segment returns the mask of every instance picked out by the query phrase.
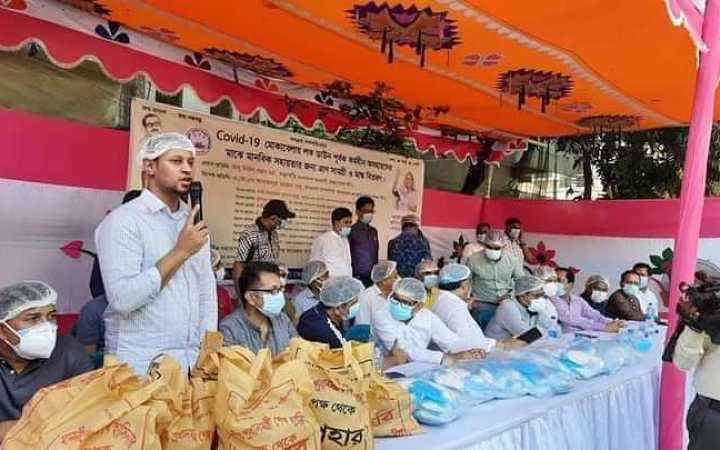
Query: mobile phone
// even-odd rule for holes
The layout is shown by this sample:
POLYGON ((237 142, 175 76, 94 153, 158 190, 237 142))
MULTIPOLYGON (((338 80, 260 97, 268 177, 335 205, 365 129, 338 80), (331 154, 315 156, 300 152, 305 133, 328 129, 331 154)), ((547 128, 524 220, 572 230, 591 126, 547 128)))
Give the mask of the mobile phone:
POLYGON ((543 336, 541 331, 536 327, 534 327, 521 335, 517 337, 517 339, 530 344, 538 340, 543 336))

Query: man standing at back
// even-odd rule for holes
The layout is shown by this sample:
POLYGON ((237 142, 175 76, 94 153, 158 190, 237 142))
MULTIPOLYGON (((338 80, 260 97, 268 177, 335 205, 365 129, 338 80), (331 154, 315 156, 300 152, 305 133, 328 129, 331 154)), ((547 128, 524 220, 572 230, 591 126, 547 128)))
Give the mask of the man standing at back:
POLYGON ((351 227, 350 242, 353 276, 358 279, 367 287, 372 286, 371 273, 372 269, 378 261, 379 246, 377 229, 369 225, 372 221, 375 209, 374 199, 364 196, 357 199, 356 204, 356 213, 358 217, 358 221, 351 227))
POLYGON ((106 353, 115 355, 121 360, 128 363, 139 373, 145 373, 152 359, 161 353, 172 355, 186 371, 195 363, 204 331, 215 331, 217 323, 217 306, 215 278, 210 263, 209 233, 203 221, 193 224, 199 208, 190 209, 183 200, 187 195, 192 179, 195 149, 188 138, 178 133, 163 133, 147 138, 137 156, 148 179, 148 186, 137 199, 117 208, 106 217, 97 229, 95 238, 109 306, 105 312, 106 336, 106 353))

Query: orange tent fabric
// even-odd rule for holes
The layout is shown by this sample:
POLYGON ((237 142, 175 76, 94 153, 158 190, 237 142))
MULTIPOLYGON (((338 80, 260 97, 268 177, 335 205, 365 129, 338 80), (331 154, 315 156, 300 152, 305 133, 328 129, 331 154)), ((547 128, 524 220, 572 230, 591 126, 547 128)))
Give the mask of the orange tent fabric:
POLYGON ((67 0, 66 2, 179 46, 214 55, 236 57, 239 64, 269 76, 315 87, 334 80, 346 80, 361 90, 383 80, 394 88, 394 94, 410 104, 450 106, 449 115, 442 117, 443 123, 480 131, 490 128, 527 136, 556 136, 587 132, 597 128, 616 129, 656 128, 688 123, 696 68, 693 40, 683 30, 673 26, 662 0, 588 0, 579 3, 566 0, 425 0, 392 3, 347 0, 206 0, 202 2, 177 2, 168 0, 67 0), (543 84, 549 76, 560 83, 556 94, 543 84), (523 95, 518 90, 525 75, 541 80, 525 84, 523 95), (501 79, 517 88, 511 92, 500 92, 501 79), (419 63, 418 43, 425 47, 424 66, 419 63), (389 62, 388 43, 394 41, 392 63, 389 62), (543 97, 547 97, 548 106, 541 113, 543 97), (524 94, 525 101, 520 110, 518 104, 524 94))

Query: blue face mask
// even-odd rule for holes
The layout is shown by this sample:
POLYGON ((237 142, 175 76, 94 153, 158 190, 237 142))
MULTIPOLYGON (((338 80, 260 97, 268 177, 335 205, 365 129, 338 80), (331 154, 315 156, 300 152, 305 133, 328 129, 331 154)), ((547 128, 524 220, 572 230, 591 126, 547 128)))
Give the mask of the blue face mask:
POLYGON ((340 231, 340 234, 341 236, 346 238, 350 236, 351 232, 351 228, 349 227, 342 227, 340 231))
POLYGON ((366 213, 361 216, 360 221, 366 225, 371 223, 373 218, 373 213, 366 213))
POLYGON ((412 318, 413 314, 413 309, 411 306, 400 303, 393 299, 390 302, 389 306, 391 315, 395 320, 402 321, 406 321, 412 318))
POLYGON ((279 292, 275 294, 265 294, 263 297, 263 306, 259 310, 265 315, 269 317, 275 317, 280 315, 285 304, 285 298, 283 292, 279 292))
POLYGON ((639 292, 639 287, 638 285, 630 284, 625 284, 623 287, 623 292, 628 296, 636 296, 639 292))
POLYGON ((427 289, 431 289, 437 287, 439 283, 439 279, 438 275, 432 274, 428 275, 425 275, 423 278, 424 284, 427 289))
POLYGON ((347 319, 350 320, 354 319, 356 317, 360 310, 360 306, 359 302, 357 302, 349 308, 349 313, 348 311, 347 319))

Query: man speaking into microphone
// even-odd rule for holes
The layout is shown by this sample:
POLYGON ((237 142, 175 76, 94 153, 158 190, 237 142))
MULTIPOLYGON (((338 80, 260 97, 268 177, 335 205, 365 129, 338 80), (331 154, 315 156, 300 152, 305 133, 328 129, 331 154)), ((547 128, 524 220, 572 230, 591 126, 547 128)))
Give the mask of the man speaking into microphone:
POLYGON ((162 353, 172 356, 187 370, 195 363, 204 331, 217 329, 217 307, 215 279, 210 262, 209 234, 204 221, 194 222, 200 205, 192 209, 184 202, 190 189, 196 150, 188 138, 178 133, 162 133, 145 139, 137 156, 149 183, 138 198, 116 209, 106 217, 96 230, 95 239, 108 302, 104 318, 106 326, 106 352, 131 365, 137 373, 145 373, 152 359, 162 353))

